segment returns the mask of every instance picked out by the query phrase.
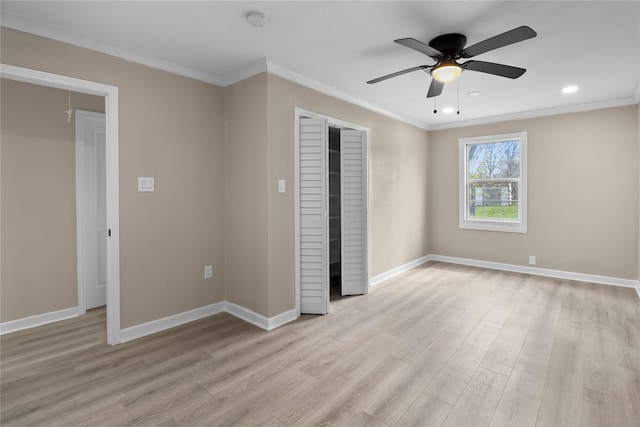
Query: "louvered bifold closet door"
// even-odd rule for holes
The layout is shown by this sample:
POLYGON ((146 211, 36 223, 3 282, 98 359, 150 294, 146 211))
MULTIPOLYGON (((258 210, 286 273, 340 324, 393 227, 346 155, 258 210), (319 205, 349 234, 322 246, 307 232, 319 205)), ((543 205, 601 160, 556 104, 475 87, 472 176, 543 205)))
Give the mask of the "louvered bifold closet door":
POLYGON ((341 221, 341 281, 342 295, 368 294, 367 217, 367 153, 366 132, 357 130, 341 130, 341 221))
POLYGON ((326 186, 327 176, 327 121, 323 119, 300 119, 299 134, 299 213, 299 240, 301 313, 312 314, 326 314, 328 310, 328 222, 327 211, 328 199, 326 186))

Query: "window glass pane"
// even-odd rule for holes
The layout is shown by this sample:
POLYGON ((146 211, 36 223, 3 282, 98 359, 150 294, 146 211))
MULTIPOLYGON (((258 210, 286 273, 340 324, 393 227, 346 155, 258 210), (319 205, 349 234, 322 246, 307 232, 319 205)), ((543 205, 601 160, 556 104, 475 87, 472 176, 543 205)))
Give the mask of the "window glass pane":
POLYGON ((469 187, 468 200, 467 204, 468 208, 467 216, 469 219, 518 220, 518 182, 496 181, 489 181, 491 182, 471 183, 469 187))
POLYGON ((470 144, 467 147, 467 175, 469 179, 518 178, 520 173, 520 144, 516 139, 511 141, 505 141, 488 143, 470 144))

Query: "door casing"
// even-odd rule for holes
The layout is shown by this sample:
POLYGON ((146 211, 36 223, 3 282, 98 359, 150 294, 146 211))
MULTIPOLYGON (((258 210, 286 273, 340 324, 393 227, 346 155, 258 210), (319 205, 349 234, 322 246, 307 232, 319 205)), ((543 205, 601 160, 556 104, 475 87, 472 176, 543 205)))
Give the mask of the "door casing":
POLYGON ((0 64, 0 77, 6 79, 104 97, 105 99, 107 195, 107 226, 110 235, 107 242, 107 344, 114 345, 121 343, 120 315, 120 266, 119 223, 119 175, 118 156, 119 136, 118 113, 118 87, 81 79, 5 64, 0 64))

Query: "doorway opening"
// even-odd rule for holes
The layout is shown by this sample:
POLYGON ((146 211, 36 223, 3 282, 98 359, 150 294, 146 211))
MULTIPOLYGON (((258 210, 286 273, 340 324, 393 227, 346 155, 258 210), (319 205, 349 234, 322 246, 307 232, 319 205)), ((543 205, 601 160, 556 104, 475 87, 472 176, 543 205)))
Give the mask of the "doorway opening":
MULTIPOLYGON (((120 324, 120 307, 119 222, 119 183, 118 160, 118 87, 104 84, 5 64, 0 64, 0 78, 88 94, 101 96, 105 98, 105 139, 106 203, 105 209, 107 226, 106 267, 107 344, 114 345, 121 343, 120 324)), ((78 315, 82 310, 78 302, 78 315)))

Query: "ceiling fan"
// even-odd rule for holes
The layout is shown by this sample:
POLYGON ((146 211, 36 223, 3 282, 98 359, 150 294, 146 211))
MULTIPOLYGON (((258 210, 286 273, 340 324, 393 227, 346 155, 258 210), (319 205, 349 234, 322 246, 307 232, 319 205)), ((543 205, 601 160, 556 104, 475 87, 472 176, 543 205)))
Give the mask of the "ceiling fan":
POLYGON ((444 34, 434 38, 427 44, 412 38, 395 39, 394 42, 422 53, 437 61, 435 65, 422 65, 399 71, 368 81, 367 84, 373 84, 408 73, 421 70, 429 73, 433 78, 428 91, 427 98, 439 96, 442 92, 445 83, 455 80, 465 70, 481 72, 514 79, 518 78, 525 73, 527 69, 489 62, 471 60, 461 63, 456 62, 461 59, 471 58, 486 52, 535 37, 537 33, 528 26, 521 26, 465 48, 467 39, 465 35, 457 33, 444 34))

